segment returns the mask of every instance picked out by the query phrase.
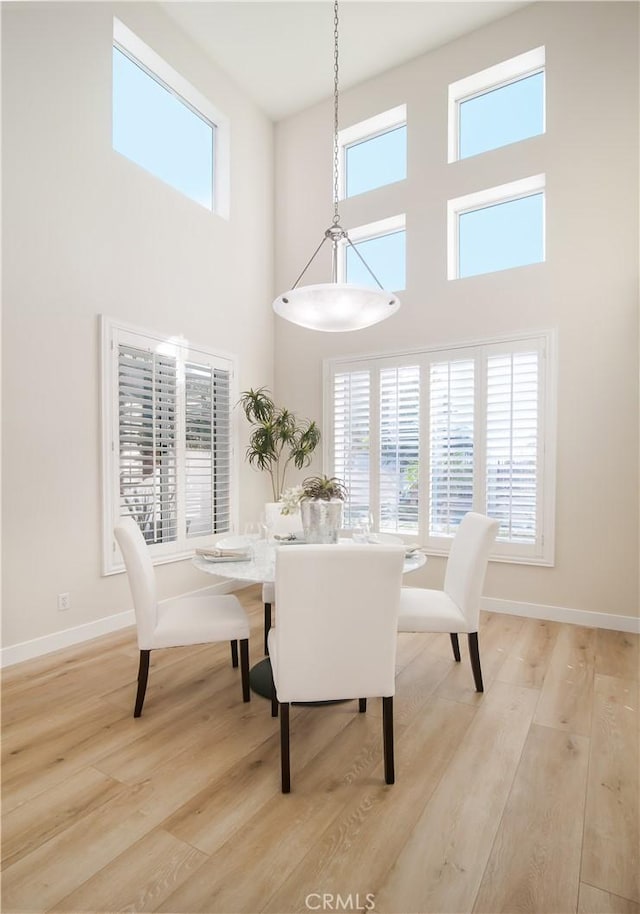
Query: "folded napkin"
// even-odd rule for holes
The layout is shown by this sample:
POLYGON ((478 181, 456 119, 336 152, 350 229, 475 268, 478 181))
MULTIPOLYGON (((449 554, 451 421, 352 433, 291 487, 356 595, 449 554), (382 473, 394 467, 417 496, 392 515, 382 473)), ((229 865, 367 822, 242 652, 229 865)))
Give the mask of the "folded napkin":
POLYGON ((195 553, 203 556, 219 558, 223 558, 246 557, 249 551, 249 547, 245 548, 234 549, 228 548, 226 549, 214 546, 207 548, 196 548, 195 553))
POLYGON ((405 547, 405 556, 409 557, 423 553, 425 553, 424 547, 419 544, 410 544, 405 547))

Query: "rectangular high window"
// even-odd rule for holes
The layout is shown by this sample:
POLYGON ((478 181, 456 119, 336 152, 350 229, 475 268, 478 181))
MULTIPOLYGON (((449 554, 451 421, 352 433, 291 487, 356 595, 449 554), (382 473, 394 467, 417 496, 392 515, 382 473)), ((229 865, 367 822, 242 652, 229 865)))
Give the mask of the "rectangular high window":
POLYGON ((189 345, 183 340, 171 340, 103 318, 104 556, 104 573, 120 570, 112 530, 121 516, 134 516, 156 561, 164 561, 187 557, 197 545, 216 534, 227 532, 232 528, 232 483, 234 478, 231 418, 234 367, 231 359, 189 345))
POLYGON ((200 93, 120 22, 114 19, 112 140, 114 150, 162 181, 203 206, 222 215, 227 215, 228 195, 226 172, 228 133, 226 121, 200 93))
POLYGON ((377 285, 369 270, 376 276, 383 288, 394 291, 404 290, 406 286, 406 235, 404 214, 349 230, 348 234, 353 246, 344 243, 341 248, 340 269, 340 280, 351 284, 368 287, 377 285), (366 262, 367 266, 362 262, 361 257, 366 262))
POLYGON ((508 561, 553 564, 554 426, 553 337, 551 333, 450 349, 349 360, 335 359, 326 362, 328 412, 325 417, 325 445, 330 473, 345 480, 349 494, 345 507, 345 525, 352 526, 372 513, 379 529, 421 539, 433 553, 446 553, 464 514, 476 510, 501 520, 493 557, 508 561))
POLYGON ((339 171, 340 197, 351 197, 407 178, 407 139, 406 106, 402 105, 339 131, 340 164, 339 171))
POLYGON ((449 85, 449 162, 469 157, 541 134, 545 132, 545 47, 540 47, 464 78, 449 85))
POLYGON ((545 258, 545 224, 544 175, 538 175, 530 178, 471 194, 448 202, 448 279, 457 279, 543 262, 545 258))

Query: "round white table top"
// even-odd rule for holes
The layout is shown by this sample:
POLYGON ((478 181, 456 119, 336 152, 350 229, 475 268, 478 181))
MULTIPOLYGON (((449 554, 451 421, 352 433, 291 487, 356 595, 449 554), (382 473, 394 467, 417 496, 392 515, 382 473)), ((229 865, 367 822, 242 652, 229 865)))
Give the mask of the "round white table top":
MULTIPOLYGON (((297 548, 295 543, 272 544, 262 540, 252 542, 252 559, 241 561, 230 561, 226 562, 219 559, 212 561, 201 555, 194 556, 193 563, 198 569, 206 573, 222 577, 259 583, 275 582, 275 566, 276 548, 297 548)), ((427 558, 423 552, 416 552, 405 556, 403 573, 407 574, 420 568, 425 565, 427 558)), ((353 541, 346 539, 339 541, 347 543, 353 541)))

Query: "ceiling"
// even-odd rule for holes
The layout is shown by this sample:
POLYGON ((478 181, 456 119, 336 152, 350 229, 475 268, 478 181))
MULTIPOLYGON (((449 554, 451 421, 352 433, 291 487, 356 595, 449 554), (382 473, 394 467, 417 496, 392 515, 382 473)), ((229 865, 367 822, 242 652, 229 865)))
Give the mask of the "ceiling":
MULTIPOLYGON (((279 120, 331 95, 333 88, 333 6, 331 0, 206 0, 195 2, 172 1, 160 4, 174 21, 224 69, 247 94, 274 120, 279 120)), ((422 0, 343 0, 339 6, 340 89, 347 88, 525 6, 528 2, 497 2, 493 0, 434 2, 422 0)))

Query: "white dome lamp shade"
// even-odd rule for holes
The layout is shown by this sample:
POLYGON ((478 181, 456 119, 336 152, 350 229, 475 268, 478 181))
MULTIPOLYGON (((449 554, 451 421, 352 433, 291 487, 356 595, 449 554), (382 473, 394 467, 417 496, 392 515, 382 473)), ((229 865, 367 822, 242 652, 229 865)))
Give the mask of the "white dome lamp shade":
POLYGON ((291 289, 277 297, 273 303, 274 312, 288 321, 308 329, 329 332, 344 332, 366 328, 390 317, 398 311, 400 304, 398 297, 385 289, 341 226, 338 210, 338 163, 339 159, 338 130, 338 0, 334 1, 334 134, 333 139, 334 215, 332 224, 325 232, 322 240, 291 289), (338 282, 338 256, 340 244, 351 247, 375 282, 376 287, 368 287, 338 282), (326 241, 330 241, 332 248, 332 282, 299 287, 300 281, 326 241))
POLYGON ((275 299, 273 306, 276 313, 288 321, 309 329, 330 332, 342 332, 362 329, 379 322, 396 313, 400 306, 400 301, 392 292, 385 291, 354 245, 350 242, 346 231, 338 224, 333 224, 325 233, 323 240, 291 290, 282 294, 275 299), (375 280, 377 288, 361 286, 337 282, 338 246, 341 240, 350 245, 375 280), (331 240, 333 282, 304 286, 297 285, 326 240, 331 240))

